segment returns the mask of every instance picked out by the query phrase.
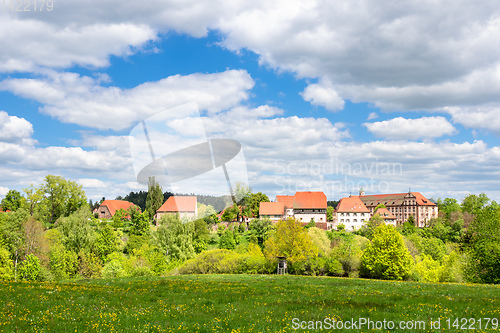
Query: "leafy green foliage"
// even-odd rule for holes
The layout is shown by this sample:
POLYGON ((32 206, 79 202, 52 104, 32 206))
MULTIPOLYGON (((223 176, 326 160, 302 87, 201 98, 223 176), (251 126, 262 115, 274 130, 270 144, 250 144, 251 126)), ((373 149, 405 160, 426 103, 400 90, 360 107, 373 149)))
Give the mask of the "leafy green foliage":
POLYGON ((500 283, 500 206, 495 201, 480 210, 474 210, 474 214, 477 214, 477 217, 468 229, 463 241, 462 246, 467 255, 468 260, 465 268, 467 279, 473 282, 490 283, 500 283))
POLYGON ((59 244, 52 247, 49 253, 49 263, 51 272, 55 280, 57 281, 69 278, 75 276, 78 271, 78 256, 75 252, 69 251, 61 244, 59 244))
POLYGON ((467 196, 462 202, 461 207, 463 212, 467 212, 472 214, 476 216, 480 215, 483 209, 487 206, 490 201, 490 199, 483 193, 479 194, 481 195, 476 195, 472 194, 467 196))
POLYGON ((424 254, 420 257, 419 257, 415 266, 414 270, 417 275, 417 280, 425 282, 439 282, 441 271, 441 267, 439 262, 435 260, 429 255, 424 254))
POLYGON ((224 221, 236 221, 239 214, 239 208, 236 204, 225 209, 224 213, 221 216, 221 220, 224 221))
POLYGON ((244 273, 249 274, 264 273, 267 269, 265 259, 261 252, 259 253, 260 248, 251 247, 250 251, 241 254, 231 250, 223 249, 211 250, 203 252, 194 259, 188 261, 178 269, 180 274, 235 274, 244 273))
POLYGON ((21 280, 28 281, 37 281, 40 275, 41 267, 39 258, 32 254, 29 254, 22 262, 19 268, 19 276, 21 280))
POLYGON ((440 262, 443 260, 446 253, 446 250, 444 242, 440 239, 436 238, 423 238, 422 241, 423 252, 434 260, 440 262))
POLYGON ((219 243, 219 248, 222 249, 226 249, 231 250, 235 249, 236 245, 236 242, 233 231, 226 229, 222 235, 220 236, 219 243))
POLYGON ((5 248, 1 247, 0 248, 0 281, 5 281, 14 280, 14 266, 13 262, 10 258, 10 253, 5 248))
POLYGON ((249 240, 263 247, 265 241, 268 239, 274 228, 272 222, 268 219, 253 219, 249 224, 248 230, 249 236, 249 240))
POLYGON ((91 212, 87 206, 83 206, 68 217, 61 218, 58 220, 57 229, 61 232, 62 242, 67 249, 76 253, 78 253, 83 250, 88 252, 96 236, 95 228, 91 224, 91 212))
POLYGON ((316 226, 316 224, 313 218, 312 220, 311 218, 310 222, 307 223, 305 227, 307 229, 311 228, 315 228, 316 226))
POLYGON ((310 227, 312 228, 308 228, 308 233, 314 245, 318 248, 319 252, 322 256, 324 256, 328 255, 331 251, 330 243, 331 243, 325 231, 316 227, 310 227))
POLYGON ((133 235, 141 236, 149 234, 150 228, 150 224, 147 216, 147 212, 142 213, 136 207, 132 206, 127 210, 131 220, 132 226, 130 229, 130 234, 133 235))
POLYGON ((373 215, 367 223, 361 228, 357 231, 355 232, 358 234, 371 240, 373 238, 376 228, 382 224, 385 224, 383 218, 378 215, 373 215))
POLYGON ((332 221, 333 219, 333 214, 335 210, 335 208, 330 206, 327 206, 327 219, 328 221, 332 221))
POLYGON ((115 229, 121 228, 124 226, 124 222, 125 218, 129 217, 129 215, 127 211, 123 209, 120 209, 116 211, 113 217, 113 224, 112 224, 115 229))
POLYGON ((195 251, 193 245, 194 222, 183 223, 177 215, 166 214, 161 217, 160 225, 156 231, 152 235, 152 239, 154 243, 163 254, 170 260, 184 261, 195 256, 195 251))
POLYGON ((82 189, 82 186, 72 181, 67 180, 60 176, 47 175, 45 178, 45 182, 41 185, 40 189, 44 196, 41 201, 37 206, 37 218, 49 225, 53 224, 59 217, 67 216, 76 211, 81 207, 88 204, 85 193, 82 189))
POLYGON ((374 231, 372 242, 368 244, 361 258, 361 274, 366 277, 382 279, 398 280, 407 279, 413 267, 414 262, 410 254, 404 245, 402 237, 393 226, 382 223, 374 231))
POLYGON ((159 183, 156 180, 154 176, 149 178, 148 185, 148 194, 147 194, 145 211, 147 211, 151 220, 155 215, 157 210, 161 207, 164 202, 163 190, 159 183))
POLYGON ((116 234, 112 228, 108 224, 104 224, 104 225, 98 233, 92 245, 92 250, 103 262, 107 256, 112 253, 118 251, 119 247, 119 240, 116 234))
POLYGON ((244 215, 248 217, 257 217, 259 216, 259 212, 260 202, 268 202, 270 201, 267 195, 264 194, 260 192, 256 192, 258 193, 251 193, 247 196, 245 200, 246 210, 244 211, 244 215))
POLYGON ((9 190, 8 192, 2 200, 0 204, 4 211, 9 210, 14 212, 15 211, 20 208, 23 203, 24 198, 21 196, 20 192, 19 192, 15 190, 9 190))
POLYGON ((329 257, 336 259, 341 264, 343 272, 343 276, 355 277, 359 276, 359 272, 362 252, 369 240, 364 237, 345 231, 332 231, 327 233, 327 234, 331 241, 333 246, 329 257))
POLYGON ((199 219, 195 221, 194 222, 193 247, 194 247, 196 253, 200 253, 208 248, 209 239, 210 237, 207 224, 206 223, 203 219, 199 219))
POLYGON ((267 239, 264 245, 264 253, 267 259, 274 262, 278 256, 285 256, 291 264, 298 262, 304 262, 310 259, 315 258, 318 254, 318 249, 313 243, 308 233, 302 226, 300 222, 292 218, 287 218, 289 219, 279 221, 276 227, 276 231, 271 237, 267 239))

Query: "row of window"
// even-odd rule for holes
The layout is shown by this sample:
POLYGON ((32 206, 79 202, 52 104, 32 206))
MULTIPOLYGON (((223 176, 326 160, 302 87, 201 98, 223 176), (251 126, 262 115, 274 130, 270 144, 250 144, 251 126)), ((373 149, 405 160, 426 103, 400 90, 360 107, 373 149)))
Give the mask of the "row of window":
MULTIPOLYGON (((341 219, 340 222, 341 223, 347 222, 346 223, 352 222, 349 220, 347 219, 344 221, 344 219, 341 219)), ((358 221, 359 220, 355 219, 352 221, 353 223, 357 223, 358 221)), ((361 219, 360 221, 361 223, 365 222, 365 219, 361 219)))
POLYGON ((355 213, 340 213, 341 216, 357 216, 359 214, 361 216, 366 215, 364 214, 368 215, 368 213, 359 213, 353 212, 355 213))

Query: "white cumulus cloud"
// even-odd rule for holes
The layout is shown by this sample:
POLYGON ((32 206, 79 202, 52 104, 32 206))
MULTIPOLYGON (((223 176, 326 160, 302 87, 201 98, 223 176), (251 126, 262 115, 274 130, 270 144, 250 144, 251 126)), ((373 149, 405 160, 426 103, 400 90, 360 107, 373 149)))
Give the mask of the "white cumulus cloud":
POLYGON ((57 118, 66 123, 72 123, 91 128, 120 130, 128 127, 150 116, 176 106, 191 102, 196 102, 201 110, 206 110, 210 113, 216 113, 235 106, 249 97, 248 90, 254 86, 254 81, 245 70, 228 70, 221 73, 208 74, 174 75, 158 81, 145 83, 130 89, 123 89, 116 87, 107 87, 101 86, 99 80, 73 73, 60 73, 49 71, 45 77, 34 79, 7 79, 0 82, 0 90, 6 90, 23 97, 36 100, 45 105, 40 109, 44 113, 57 118))
POLYGON ((0 141, 7 142, 31 142, 31 137, 33 133, 33 127, 31 123, 25 119, 14 116, 10 116, 6 111, 0 111, 0 141))
POLYGON ((344 101, 338 94, 336 90, 332 87, 331 83, 327 82, 328 83, 316 84, 309 84, 306 88, 301 94, 304 100, 311 102, 313 105, 324 106, 327 110, 335 112, 343 109, 344 105, 344 101))
POLYGON ((364 123, 368 130, 376 137, 398 140, 414 140, 440 137, 444 135, 452 135, 458 132, 456 129, 445 117, 426 117, 415 119, 407 119, 402 117, 398 117, 389 120, 371 123, 364 123))

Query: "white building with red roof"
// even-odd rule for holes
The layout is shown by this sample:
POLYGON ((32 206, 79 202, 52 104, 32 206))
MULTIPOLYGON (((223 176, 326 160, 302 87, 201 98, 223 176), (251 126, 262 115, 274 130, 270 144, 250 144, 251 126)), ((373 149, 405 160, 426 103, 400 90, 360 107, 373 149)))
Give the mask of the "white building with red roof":
POLYGON ((374 216, 376 216, 377 215, 383 219, 386 224, 389 224, 395 226, 397 225, 397 220, 395 216, 386 208, 379 208, 375 211, 374 216))
POLYGON ((126 210, 133 206, 137 207, 132 203, 127 201, 121 200, 104 200, 97 209, 98 217, 101 218, 105 218, 109 219, 113 217, 117 211, 121 209, 126 210))
POLYGON ((179 214, 180 218, 185 218, 192 219, 196 218, 198 214, 197 205, 197 196, 170 196, 165 202, 157 211, 155 217, 156 220, 160 219, 164 214, 179 214))
POLYGON ((349 197, 342 198, 338 204, 334 213, 336 215, 337 225, 342 224, 344 225, 346 230, 352 231, 360 229, 371 217, 371 212, 365 205, 358 196, 351 196, 349 197))
POLYGON ((267 218, 271 220, 272 221, 278 221, 286 218, 285 207, 286 207, 284 202, 260 202, 259 209, 259 214, 261 218, 267 218))
POLYGON ((308 223, 312 220, 319 223, 326 223, 327 197, 323 192, 296 192, 295 196, 282 195, 278 195, 275 202, 260 202, 259 213, 260 217, 268 218, 275 221, 288 218, 286 217, 293 217, 302 222, 308 223))

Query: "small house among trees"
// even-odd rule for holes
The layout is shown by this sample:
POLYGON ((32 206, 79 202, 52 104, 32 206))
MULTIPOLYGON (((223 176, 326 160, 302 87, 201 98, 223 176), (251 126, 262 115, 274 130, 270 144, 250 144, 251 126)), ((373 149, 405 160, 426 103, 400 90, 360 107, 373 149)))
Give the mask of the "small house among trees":
POLYGON ((179 217, 182 218, 192 219, 196 218, 198 214, 197 203, 197 196, 170 196, 165 202, 157 211, 155 217, 156 221, 160 219, 162 215, 167 214, 179 214, 179 217))
POLYGON ((97 210, 98 216, 100 218, 105 218, 109 219, 113 217, 117 211, 121 209, 126 210, 128 210, 130 207, 135 206, 133 203, 127 201, 121 200, 106 200, 101 203, 101 204, 97 210))

